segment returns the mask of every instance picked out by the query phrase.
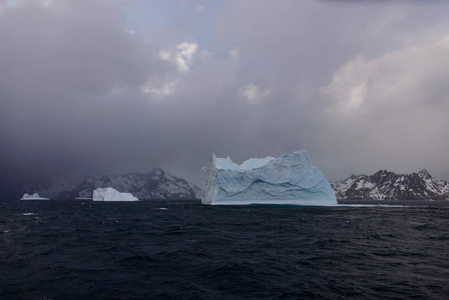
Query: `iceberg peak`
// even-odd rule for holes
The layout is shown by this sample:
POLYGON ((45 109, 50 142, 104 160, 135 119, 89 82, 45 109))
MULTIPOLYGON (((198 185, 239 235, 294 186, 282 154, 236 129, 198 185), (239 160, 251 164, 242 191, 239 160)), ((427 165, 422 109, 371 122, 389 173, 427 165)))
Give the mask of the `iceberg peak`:
POLYGON ((212 161, 213 163, 217 169, 228 169, 239 170, 252 169, 256 168, 261 167, 270 161, 274 159, 274 157, 268 156, 264 158, 252 158, 245 161, 241 164, 240 165, 233 162, 231 158, 228 156, 225 158, 218 158, 214 155, 213 154, 212 161))

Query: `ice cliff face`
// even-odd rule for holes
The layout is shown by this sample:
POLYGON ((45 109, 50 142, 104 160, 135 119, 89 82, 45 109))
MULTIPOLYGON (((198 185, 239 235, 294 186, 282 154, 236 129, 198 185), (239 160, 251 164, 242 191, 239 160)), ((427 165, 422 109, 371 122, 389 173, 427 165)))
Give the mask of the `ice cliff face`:
POLYGON ((351 200, 355 199, 359 200, 427 200, 431 199, 436 200, 444 200, 449 199, 449 181, 434 179, 425 169, 417 173, 407 174, 398 174, 384 170, 381 170, 372 175, 353 175, 346 179, 332 184, 332 186, 339 200, 351 200))
POLYGON ((83 179, 76 181, 63 179, 61 178, 31 183, 25 183, 19 186, 14 194, 14 197, 19 197, 28 191, 38 191, 41 195, 57 200, 61 199, 92 198, 92 194, 95 189, 111 187, 119 191, 131 193, 139 199, 200 199, 200 188, 184 179, 172 175, 159 168, 155 168, 147 173, 138 173, 116 174, 96 176, 88 176, 83 179))
POLYGON ((312 165, 306 150, 301 150, 278 158, 268 157, 261 159, 252 158, 239 165, 232 162, 230 158, 218 158, 213 155, 211 159, 203 169, 203 188, 202 204, 225 205, 252 204, 283 204, 306 205, 337 205, 335 195, 329 184, 322 173, 312 165))

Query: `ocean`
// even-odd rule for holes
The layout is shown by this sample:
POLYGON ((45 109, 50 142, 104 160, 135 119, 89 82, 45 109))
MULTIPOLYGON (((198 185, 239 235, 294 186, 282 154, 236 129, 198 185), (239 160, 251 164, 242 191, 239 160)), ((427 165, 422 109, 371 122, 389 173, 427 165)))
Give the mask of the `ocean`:
POLYGON ((449 206, 351 206, 329 207, 266 206, 203 206, 198 200, 186 201, 95 202, 86 200, 69 201, 0 201, 0 299, 301 299, 449 299, 449 206))

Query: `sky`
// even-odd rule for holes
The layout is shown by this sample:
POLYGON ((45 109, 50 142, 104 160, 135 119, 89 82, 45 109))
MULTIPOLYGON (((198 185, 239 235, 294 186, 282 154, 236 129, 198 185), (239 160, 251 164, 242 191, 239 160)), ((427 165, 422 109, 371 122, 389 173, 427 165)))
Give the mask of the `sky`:
POLYGON ((238 164, 251 157, 279 156, 306 148, 312 160, 330 182, 347 178, 352 174, 371 174, 381 169, 402 173, 417 172, 425 167, 434 178, 449 180, 449 117, 449 1, 377 0, 246 0, 242 1, 186 0, 157 1, 133 0, 0 0, 0 185, 7 188, 24 181, 49 177, 66 177, 108 173, 147 172, 156 166, 201 186, 201 169, 214 153, 219 157, 229 156, 238 164))

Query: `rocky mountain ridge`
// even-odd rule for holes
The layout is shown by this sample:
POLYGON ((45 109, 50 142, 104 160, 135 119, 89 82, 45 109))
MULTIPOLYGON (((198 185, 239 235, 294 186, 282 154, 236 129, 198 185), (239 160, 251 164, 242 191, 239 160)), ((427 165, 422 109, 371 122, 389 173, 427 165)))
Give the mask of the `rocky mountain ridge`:
POLYGON ((348 178, 331 184, 338 200, 360 199, 361 200, 449 200, 449 181, 435 179, 424 169, 417 173, 407 174, 398 174, 385 170, 381 170, 371 175, 352 175, 348 178))
POLYGON ((64 179, 52 179, 39 182, 21 184, 14 192, 14 196, 20 198, 25 193, 30 193, 38 192, 41 196, 55 199, 68 200, 78 198, 92 198, 93 189, 111 187, 121 192, 126 192, 131 193, 136 197, 140 199, 200 199, 200 188, 194 184, 189 182, 184 179, 171 175, 160 168, 155 168, 147 173, 138 173, 118 174, 95 176, 89 176, 79 181, 72 181, 64 179))

